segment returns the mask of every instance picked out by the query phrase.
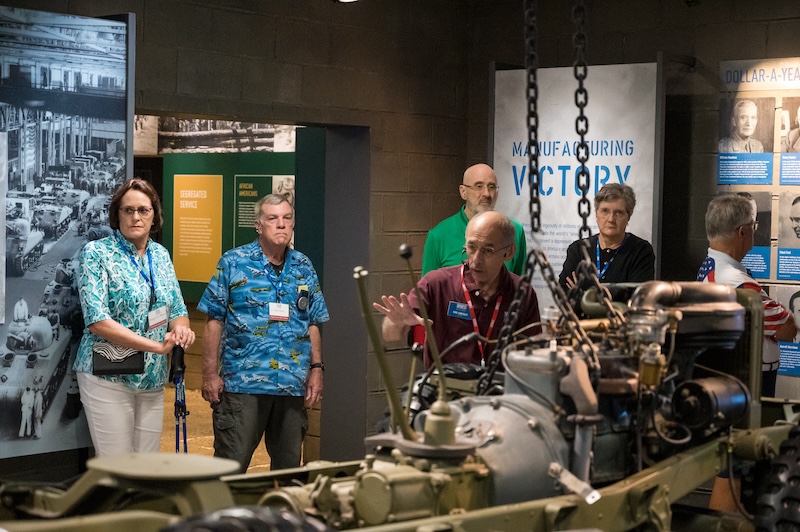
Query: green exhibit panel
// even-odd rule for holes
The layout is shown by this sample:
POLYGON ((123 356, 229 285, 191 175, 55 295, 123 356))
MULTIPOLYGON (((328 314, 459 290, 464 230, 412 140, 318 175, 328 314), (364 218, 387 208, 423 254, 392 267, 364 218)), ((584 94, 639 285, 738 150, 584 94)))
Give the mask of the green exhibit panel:
POLYGON ((266 152, 262 153, 182 154, 164 154, 164 189, 163 193, 164 217, 163 243, 170 250, 183 293, 187 301, 199 301, 206 284, 214 273, 218 259, 223 252, 252 241, 256 235, 254 228, 255 213, 254 206, 258 199, 272 192, 285 193, 293 202, 294 198, 295 152, 280 153, 266 152))

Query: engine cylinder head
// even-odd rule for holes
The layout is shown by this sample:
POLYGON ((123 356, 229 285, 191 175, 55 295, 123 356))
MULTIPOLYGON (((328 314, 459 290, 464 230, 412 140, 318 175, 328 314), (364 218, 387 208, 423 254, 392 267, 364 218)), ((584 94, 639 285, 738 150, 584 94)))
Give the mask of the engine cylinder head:
POLYGON ((555 351, 549 348, 526 350, 509 351, 506 358, 505 394, 519 393, 527 395, 540 402, 542 397, 546 398, 552 403, 560 402, 559 382, 561 377, 567 370, 567 362, 572 352, 560 346, 555 351))

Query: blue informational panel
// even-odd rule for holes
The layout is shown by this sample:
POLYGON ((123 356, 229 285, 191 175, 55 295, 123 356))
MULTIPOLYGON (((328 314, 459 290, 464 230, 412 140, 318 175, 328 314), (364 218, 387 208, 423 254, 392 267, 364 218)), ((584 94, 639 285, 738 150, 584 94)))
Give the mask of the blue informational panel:
POLYGON ((720 191, 747 195, 757 202, 757 219, 759 226, 754 239, 754 247, 742 261, 755 278, 790 283, 800 282, 800 79, 793 74, 800 71, 800 58, 765 59, 720 62, 719 80, 720 84, 717 181, 720 191))
POLYGON ((780 160, 780 185, 787 185, 800 186, 800 154, 796 153, 781 153, 780 160))
POLYGON ((800 249, 796 248, 778 248, 777 277, 780 280, 795 280, 800 281, 800 249))
POLYGON ((718 158, 718 184, 725 185, 772 185, 773 159, 772 153, 719 153, 718 158))
POLYGON ((780 366, 778 372, 781 375, 800 377, 800 344, 794 343, 779 342, 780 356, 780 366))
MULTIPOLYGON (((783 305, 800 324, 800 74, 800 57, 728 61, 720 63, 720 139, 718 147, 718 182, 724 191, 741 193, 742 189, 752 194, 759 203, 757 220, 760 226, 758 231, 769 230, 769 239, 766 244, 755 235, 754 249, 742 260, 756 278, 773 280, 769 288, 771 297, 783 305), (774 265, 766 265, 767 272, 759 272, 761 256, 767 261, 771 253, 774 265), (768 177, 774 167, 775 178, 768 177), (746 189, 738 185, 749 185, 746 189)), ((777 389, 779 397, 797 398, 800 381, 794 378, 800 376, 800 335, 791 342, 779 343, 781 361, 777 389)))
POLYGON ((756 246, 742 259, 742 263, 751 273, 754 278, 759 279, 768 279, 770 275, 770 246, 756 246))
POLYGON ((734 93, 737 97, 733 98, 725 97, 720 99, 717 183, 721 185, 771 185, 773 181, 773 162, 775 107, 775 98, 767 97, 738 97, 738 93, 734 93))
POLYGON ((788 190, 780 194, 778 208, 778 225, 777 276, 777 280, 800 281, 800 191, 788 190))
MULTIPOLYGON (((778 342, 780 355, 779 380, 779 397, 797 398, 795 390, 800 383, 793 377, 800 377, 800 335, 791 342, 778 342), (791 377, 786 379, 781 377, 791 377)), ((785 284, 778 286, 773 285, 768 288, 770 297, 778 302, 791 313, 796 321, 800 322, 800 286, 796 285, 785 284)))

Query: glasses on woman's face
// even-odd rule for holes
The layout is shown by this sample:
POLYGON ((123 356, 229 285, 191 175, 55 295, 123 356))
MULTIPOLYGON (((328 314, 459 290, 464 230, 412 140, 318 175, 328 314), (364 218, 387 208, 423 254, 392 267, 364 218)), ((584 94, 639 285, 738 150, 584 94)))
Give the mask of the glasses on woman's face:
POLYGON ((621 219, 627 216, 627 212, 623 210, 613 210, 606 207, 602 207, 596 210, 599 217, 606 218, 612 216, 616 219, 621 219))
POLYGON ((125 207, 120 209, 121 213, 128 217, 133 217, 137 213, 142 218, 146 218, 150 216, 153 212, 153 207, 139 206, 141 207, 125 207))

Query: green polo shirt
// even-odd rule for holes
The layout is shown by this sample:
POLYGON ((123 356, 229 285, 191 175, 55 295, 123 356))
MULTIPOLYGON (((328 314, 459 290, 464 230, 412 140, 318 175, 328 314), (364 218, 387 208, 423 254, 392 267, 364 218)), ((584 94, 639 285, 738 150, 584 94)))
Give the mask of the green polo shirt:
MULTIPOLYGON (((466 255, 463 251, 465 244, 465 233, 468 222, 465 212, 465 205, 458 212, 443 220, 428 232, 423 252, 422 267, 422 275, 439 268, 461 264, 466 259, 466 255)), ((516 251, 513 258, 505 263, 509 271, 521 276, 525 272, 527 252, 525 235, 522 225, 516 220, 509 218, 515 226, 516 232, 516 251)))

